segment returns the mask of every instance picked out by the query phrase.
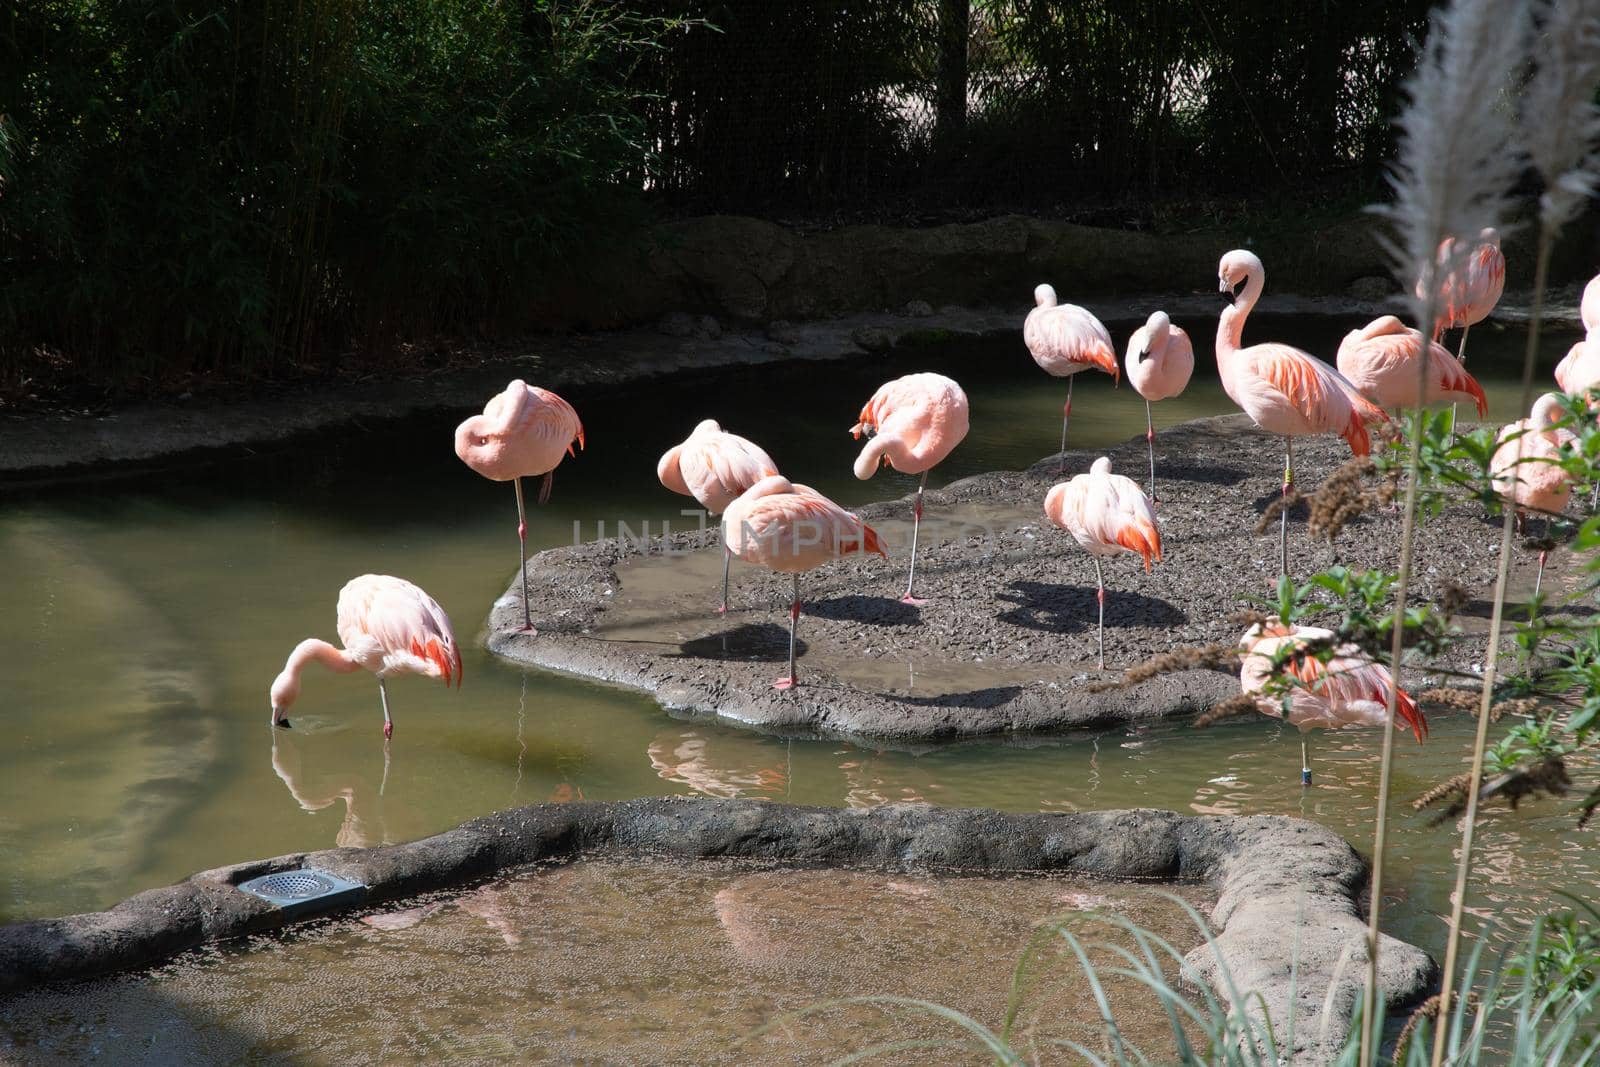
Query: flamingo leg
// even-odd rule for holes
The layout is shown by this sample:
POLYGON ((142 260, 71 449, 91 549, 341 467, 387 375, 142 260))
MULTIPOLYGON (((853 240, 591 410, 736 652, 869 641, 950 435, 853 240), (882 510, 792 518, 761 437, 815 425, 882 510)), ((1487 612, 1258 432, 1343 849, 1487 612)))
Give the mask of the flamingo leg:
POLYGON ((1068 426, 1070 419, 1070 415, 1073 385, 1073 378, 1069 375, 1068 380, 1069 386, 1067 399, 1063 409, 1063 422, 1060 452, 1060 459, 1057 474, 1065 473, 1065 454, 1068 426))
POLYGON ((1150 480, 1150 497, 1153 508, 1158 502, 1156 496, 1155 479, 1155 467, 1153 453, 1153 423, 1150 403, 1147 399, 1145 403, 1147 414, 1147 448, 1149 456, 1150 480))
MULTIPOLYGON (((1464 368, 1465 363, 1464 356, 1468 334, 1470 330, 1470 324, 1464 326, 1461 336, 1458 343, 1457 358, 1464 368)), ((1452 402, 1452 426, 1456 424, 1457 404, 1452 402)))
POLYGON ((1289 575, 1287 547, 1287 520, 1288 508, 1287 499, 1292 487, 1292 437, 1285 435, 1286 454, 1282 492, 1284 506, 1280 513, 1280 543, 1281 575, 1289 575))
POLYGON ((913 591, 918 541, 923 510, 923 494, 928 474, 924 470, 916 495, 913 512, 914 516, 913 539, 907 589, 900 602, 914 606, 922 606, 927 601, 914 597, 913 591))
POLYGON ((1302 760, 1301 782, 1303 786, 1310 787, 1312 780, 1312 776, 1309 763, 1307 736, 1303 731, 1301 736, 1302 760))
POLYGON ((773 683, 773 688, 782 691, 798 686, 796 671, 796 632, 801 610, 799 595, 799 572, 793 574, 793 598, 790 610, 791 623, 790 634, 788 676, 773 683))
POLYGON ((1542 575, 1546 563, 1548 552, 1542 549, 1539 553, 1538 560, 1538 566, 1535 585, 1533 595, 1536 599, 1539 595, 1542 582, 1542 575))
POLYGON ((717 610, 718 615, 727 613, 728 607, 729 574, 731 559, 731 553, 726 545, 724 545, 722 575, 722 600, 721 605, 717 610))
POLYGON ((386 742, 392 737, 393 725, 387 702, 385 680, 380 676, 378 680, 380 691, 380 697, 384 718, 384 735, 386 742))
POLYGON ((519 573, 522 586, 524 617, 523 632, 532 633, 536 632, 531 624, 526 555, 526 524, 524 496, 520 476, 513 479, 519 518, 518 526, 519 548, 519 573))
POLYGON ((1098 660, 1100 669, 1105 669, 1104 644, 1104 614, 1105 590, 1102 565, 1098 557, 1092 557, 1095 565, 1097 580, 1098 628, 1098 660))

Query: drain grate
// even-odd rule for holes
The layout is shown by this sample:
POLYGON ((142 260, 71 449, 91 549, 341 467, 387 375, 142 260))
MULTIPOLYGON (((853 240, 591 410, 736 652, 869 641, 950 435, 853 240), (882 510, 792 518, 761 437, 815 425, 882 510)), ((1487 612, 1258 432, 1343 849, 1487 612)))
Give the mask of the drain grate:
POLYGON ((307 868, 279 872, 251 879, 239 885, 239 889, 275 905, 290 915, 328 911, 361 901, 365 898, 366 886, 325 872, 307 868))

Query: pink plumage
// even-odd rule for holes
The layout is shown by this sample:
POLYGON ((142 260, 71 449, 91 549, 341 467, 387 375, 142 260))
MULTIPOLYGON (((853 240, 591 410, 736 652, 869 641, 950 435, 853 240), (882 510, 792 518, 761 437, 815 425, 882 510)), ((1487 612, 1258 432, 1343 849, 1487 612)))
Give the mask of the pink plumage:
POLYGON ((858 440, 864 433, 871 436, 853 464, 857 479, 870 479, 882 462, 903 473, 922 474, 938 464, 964 439, 969 429, 969 404, 965 393, 957 382, 937 373, 915 373, 882 384, 861 411, 858 422, 850 431, 858 440))
POLYGON ((1101 559, 1127 550, 1140 555, 1148 574, 1153 562, 1162 560, 1161 537, 1151 503, 1135 481, 1111 472, 1111 459, 1103 456, 1094 461, 1090 471, 1050 488, 1044 500, 1044 511, 1053 524, 1068 531, 1091 556, 1095 564, 1099 613, 1099 664, 1104 667, 1103 625, 1105 592, 1101 559))
POLYGON ((1156 311, 1149 316, 1145 325, 1135 330, 1128 342, 1125 359, 1127 373, 1132 386, 1144 400, 1147 411, 1147 447, 1150 473, 1149 494, 1152 504, 1156 504, 1153 420, 1150 407, 1151 403, 1181 395, 1192 375, 1194 363, 1192 344, 1186 332, 1172 323, 1164 311, 1156 311))
POLYGON ((1555 426, 1565 415, 1562 397, 1547 392, 1535 402, 1530 417, 1504 426, 1497 437, 1497 448, 1491 460, 1490 468, 1496 490, 1519 510, 1533 510, 1549 514, 1559 513, 1565 509, 1572 487, 1572 476, 1555 462, 1560 456, 1562 445, 1573 438, 1569 430, 1555 426))
MULTIPOLYGON (((1440 280, 1435 336, 1448 328, 1469 327, 1483 320, 1494 308, 1503 292, 1505 277, 1505 261, 1499 245, 1499 235, 1492 227, 1480 231, 1477 242, 1451 269, 1450 262, 1457 253, 1458 241, 1448 237, 1441 242, 1437 254, 1437 261, 1445 272, 1440 280)), ((1416 290, 1419 297, 1423 295, 1420 281, 1416 290)))
POLYGON ((1035 288, 1036 307, 1027 315, 1024 325, 1024 341, 1036 363, 1052 376, 1065 377, 1096 367, 1118 379, 1119 373, 1114 348, 1108 331, 1092 313, 1075 304, 1058 304, 1054 288, 1046 283, 1035 288))
POLYGON ((1283 698, 1288 698, 1288 721, 1303 732, 1314 728, 1335 729, 1348 726, 1382 726, 1389 721, 1388 702, 1395 695, 1397 718, 1410 728, 1419 742, 1428 734, 1427 721, 1413 698, 1395 684, 1389 669, 1365 656, 1355 645, 1339 645, 1325 662, 1311 651, 1326 646, 1335 638, 1333 631, 1312 627, 1288 627, 1273 615, 1265 625, 1255 624, 1241 637, 1241 691, 1256 695, 1257 708, 1265 715, 1284 718, 1283 698), (1275 675, 1288 685, 1288 690, 1267 691, 1275 675))
POLYGON ((1587 283, 1581 297, 1580 314, 1586 333, 1591 333, 1600 327, 1600 274, 1587 283))
POLYGON ((716 420, 701 421, 686 440, 668 450, 658 462, 657 473, 662 484, 676 493, 693 496, 710 514, 719 515, 737 498, 762 479, 778 473, 777 465, 762 448, 744 437, 723 431, 716 420))
POLYGON ((463 672, 460 652, 447 615, 435 600, 411 582, 393 576, 366 574, 350 580, 339 592, 336 629, 344 648, 338 649, 321 639, 307 639, 296 646, 271 688, 272 723, 287 726, 284 714, 299 696, 302 670, 311 662, 319 662, 339 674, 364 669, 378 676, 385 721, 385 737, 392 735, 392 720, 388 711, 384 679, 389 675, 411 673, 460 684, 463 672))
MULTIPOLYGON (((693 496, 710 514, 719 515, 737 498, 764 478, 778 474, 776 464, 764 450, 744 437, 724 431, 715 420, 702 420, 685 441, 668 450, 658 462, 657 473, 662 484, 675 492, 693 496)), ((730 553, 725 544, 723 556, 722 598, 718 613, 727 613, 730 553)))
POLYGON ((1585 340, 1575 343, 1555 368, 1554 377, 1563 392, 1576 396, 1600 385, 1600 335, 1591 334, 1585 340))
POLYGON ((521 477, 544 475, 538 498, 542 505, 550 499, 554 469, 566 455, 575 455, 573 445, 584 447, 584 431, 576 412, 563 398, 548 390, 514 379, 506 389, 489 400, 482 414, 465 419, 455 431, 455 452, 465 464, 492 481, 513 481, 518 512, 519 566, 524 618, 522 631, 530 636, 537 634, 531 622, 526 555, 526 513, 521 477))
POLYGON ((854 552, 873 552, 886 557, 875 531, 851 513, 808 486, 794 484, 779 474, 762 479, 726 508, 722 519, 722 539, 729 552, 749 562, 794 575, 788 675, 773 684, 780 691, 797 685, 795 644, 800 609, 799 574, 834 559, 854 552))
POLYGON ((576 411, 565 400, 550 391, 515 379, 500 393, 489 400, 482 414, 465 419, 455 432, 455 452, 468 466, 490 480, 506 481, 521 477, 549 474, 572 451, 574 442, 582 448, 585 435, 576 411))
POLYGON ((857 479, 870 479, 883 462, 898 471, 921 475, 913 507, 914 523, 908 583, 901 602, 918 607, 926 602, 914 596, 917 553, 927 472, 946 457, 969 431, 968 400, 960 385, 948 377, 934 373, 916 373, 882 384, 861 411, 858 423, 850 429, 857 440, 865 433, 870 437, 852 466, 857 479))
MULTIPOLYGON (((1407 408, 1419 405, 1419 378, 1417 362, 1422 350, 1422 332, 1407 327, 1393 314, 1377 318, 1361 329, 1350 331, 1342 340, 1336 358, 1337 368, 1366 398, 1382 408, 1407 408)), ((1448 350, 1436 342, 1429 342, 1426 390, 1420 396, 1421 404, 1466 402, 1474 405, 1480 418, 1487 414, 1487 399, 1480 385, 1448 350)))

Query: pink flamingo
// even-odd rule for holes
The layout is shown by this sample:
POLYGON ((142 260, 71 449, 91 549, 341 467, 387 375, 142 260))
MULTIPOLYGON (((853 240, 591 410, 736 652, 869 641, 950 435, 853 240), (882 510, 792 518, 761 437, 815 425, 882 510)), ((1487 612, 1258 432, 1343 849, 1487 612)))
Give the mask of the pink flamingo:
POLYGON ((874 552, 887 558, 875 531, 854 515, 806 485, 795 484, 778 474, 760 480, 725 509, 722 521, 722 541, 739 559, 793 575, 788 676, 773 683, 774 689, 785 690, 798 685, 795 662, 796 631, 800 613, 799 574, 831 560, 855 552, 874 552))
MULTIPOLYGON (((1282 492, 1286 498, 1292 487, 1292 437, 1333 432, 1345 438, 1354 455, 1367 455, 1371 449, 1365 422, 1387 420, 1387 416, 1332 367, 1298 349, 1282 343, 1266 343, 1240 348, 1244 322, 1260 297, 1264 284, 1264 267, 1258 257, 1245 249, 1226 252, 1219 264, 1219 291, 1229 295, 1230 302, 1220 317, 1216 341, 1216 358, 1223 389, 1263 430, 1284 436, 1286 452, 1282 492)), ((1280 515, 1280 549, 1282 573, 1287 574, 1287 508, 1280 515)))
POLYGON ((1306 733, 1313 728, 1334 729, 1352 726, 1383 726, 1389 721, 1388 702, 1393 694, 1398 718, 1411 728, 1419 743, 1428 733, 1427 721, 1412 696, 1396 686, 1388 668, 1367 658, 1354 644, 1339 645, 1325 662, 1311 652, 1330 646, 1335 637, 1334 631, 1312 627, 1288 627, 1273 615, 1265 623, 1253 625, 1241 638, 1241 692, 1256 695, 1257 710, 1276 718, 1284 718, 1287 701, 1287 720, 1302 732, 1302 784, 1311 785, 1306 733), (1271 685, 1274 676, 1282 680, 1271 685))
POLYGON ((1562 391, 1570 395, 1579 395, 1600 384, 1600 319, 1600 274, 1586 285, 1581 299, 1580 312, 1586 335, 1585 339, 1574 344, 1555 369, 1554 376, 1562 391))
POLYGON ((1420 331, 1406 327, 1396 316, 1386 315, 1372 321, 1366 327, 1348 332, 1340 344, 1336 358, 1337 369, 1370 401, 1382 408, 1408 408, 1423 404, 1464 401, 1473 403, 1480 418, 1487 415, 1487 399, 1480 385, 1442 344, 1429 341, 1426 390, 1419 396, 1419 366, 1423 338, 1420 331))
POLYGON ((576 411, 565 400, 548 390, 514 379, 505 390, 488 401, 482 414, 465 419, 455 430, 455 453, 472 469, 493 481, 513 481, 518 511, 519 565, 523 592, 524 632, 535 633, 530 615, 526 558, 526 517, 521 477, 544 475, 538 499, 541 504, 548 502, 553 483, 553 471, 565 455, 575 455, 572 442, 583 448, 584 432, 576 411))
POLYGON ((1045 496, 1044 511, 1053 524, 1068 531, 1091 556, 1095 566, 1097 581, 1099 667, 1104 669, 1104 615, 1105 589, 1101 558, 1132 550, 1142 557, 1147 574, 1152 570, 1152 561, 1162 561, 1161 538, 1151 503, 1134 480, 1111 472, 1111 459, 1103 456, 1094 461, 1089 472, 1053 486, 1045 496))
MULTIPOLYGON (((1435 325, 1435 341, 1447 328, 1464 327, 1457 354, 1463 364, 1467 331, 1492 311, 1503 292, 1505 277, 1505 263, 1497 230, 1485 227, 1480 233, 1477 242, 1453 268, 1445 270, 1439 281, 1439 304, 1435 325)), ((1436 262, 1444 269, 1456 253, 1457 239, 1446 237, 1437 250, 1436 262)), ((1420 280, 1416 290, 1419 297, 1424 295, 1420 280)))
POLYGON ((1147 449, 1149 454, 1150 482, 1149 496, 1153 504, 1158 502, 1156 496, 1151 403, 1178 396, 1186 387, 1192 374, 1194 363, 1192 345, 1186 331, 1172 324, 1166 312, 1156 311, 1150 315, 1145 325, 1137 329, 1130 338, 1126 351, 1125 363, 1131 386, 1145 401, 1147 413, 1147 449))
MULTIPOLYGON (((1558 425, 1566 416, 1563 397, 1547 392, 1534 403, 1530 417, 1504 426, 1497 437, 1497 447, 1489 464, 1494 488, 1516 511, 1519 525, 1526 525, 1526 510, 1540 511, 1548 517, 1560 514, 1568 503, 1573 482, 1572 476, 1560 466, 1563 445, 1573 440, 1573 433, 1558 425)), ((1548 550, 1540 550, 1534 594, 1539 592, 1548 550)))
MULTIPOLYGON (((686 440, 670 449, 659 460, 657 470, 659 482, 674 492, 693 496, 710 515, 720 515, 739 496, 762 479, 778 473, 775 463, 764 450, 744 437, 723 431, 714 419, 701 421, 686 440)), ((731 554, 724 544, 722 587, 722 602, 717 614, 725 614, 728 609, 728 585, 731 554)))
POLYGON ((914 524, 908 585, 901 602, 918 607, 926 602, 913 596, 917 549, 927 472, 945 458, 969 431, 968 399, 957 382, 937 373, 916 373, 899 378, 881 385, 860 413, 859 422, 850 431, 857 440, 866 432, 870 438, 854 462, 854 475, 861 480, 870 479, 883 462, 900 472, 921 475, 913 508, 914 524))
POLYGON ((1051 376, 1067 378, 1069 383, 1068 397, 1064 407, 1060 465, 1057 473, 1064 471, 1066 439, 1071 406, 1072 376, 1085 369, 1098 368, 1119 380, 1119 370, 1110 335, 1102 323, 1086 309, 1073 304, 1058 304, 1054 288, 1046 283, 1035 288, 1036 307, 1027 315, 1024 326, 1024 340, 1035 362, 1051 376))
POLYGON ((271 724, 289 727, 286 712, 299 696, 302 672, 310 662, 319 662, 336 673, 349 673, 363 668, 377 675, 384 717, 384 737, 392 737, 393 725, 387 702, 385 679, 388 675, 413 673, 460 684, 463 663, 448 617, 438 603, 413 583, 393 576, 368 574, 351 579, 341 590, 338 598, 336 630, 344 646, 342 650, 321 639, 309 638, 296 645, 270 689, 271 724))
POLYGON ((1593 333, 1600 325, 1600 274, 1587 283, 1583 292, 1580 305, 1580 314, 1586 333, 1593 333))

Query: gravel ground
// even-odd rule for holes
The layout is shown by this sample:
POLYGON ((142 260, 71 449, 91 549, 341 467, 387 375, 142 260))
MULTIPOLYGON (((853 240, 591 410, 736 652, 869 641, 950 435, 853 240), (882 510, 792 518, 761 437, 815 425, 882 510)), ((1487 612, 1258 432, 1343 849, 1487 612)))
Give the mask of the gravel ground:
MULTIPOLYGON (((1107 562, 1106 671, 1097 669, 1093 563, 1069 536, 1043 519, 1042 500, 1052 483, 1087 469, 1098 453, 1068 452, 1065 476, 1057 476, 1058 456, 1024 471, 981 474, 928 493, 916 591, 929 602, 921 608, 902 605, 910 530, 908 500, 874 504, 860 511, 885 539, 891 558, 851 556, 801 576, 799 688, 785 693, 770 688, 785 667, 790 578, 734 562, 733 608, 725 618, 713 613, 720 562, 715 530, 637 545, 611 540, 543 552, 529 563, 536 637, 521 633, 520 588, 514 583, 488 618, 488 647, 509 659, 649 690, 668 708, 710 714, 783 734, 934 740, 992 732, 1060 730, 1195 713, 1238 691, 1235 676, 1190 669, 1110 692, 1089 692, 1089 686, 1174 647, 1236 642, 1243 628, 1228 618, 1271 592, 1279 571, 1277 530, 1256 537, 1255 522, 1280 489, 1282 445, 1238 415, 1190 422, 1157 434, 1156 453, 1164 559, 1148 576, 1131 554, 1107 562)), ((1500 523, 1471 505, 1451 508, 1418 529, 1415 591, 1430 599, 1455 582, 1471 597, 1458 622, 1468 631, 1485 626, 1495 575, 1500 523)), ((1370 513, 1349 524, 1335 544, 1308 539, 1303 506, 1290 515, 1290 569, 1301 577, 1337 562, 1356 568, 1395 567, 1401 531, 1399 509, 1370 513)), ((1329 436, 1295 443, 1297 483, 1310 490, 1349 456, 1345 443, 1329 436)), ((1143 482, 1147 466, 1142 435, 1111 450, 1116 470, 1143 482)), ((1535 555, 1518 545, 1512 593, 1531 587, 1535 555)), ((1545 581, 1563 582, 1569 553, 1556 551, 1545 581)), ((1470 669, 1475 650, 1468 641, 1445 665, 1470 669)), ((1413 691, 1432 682, 1420 665, 1404 682, 1413 691)))

